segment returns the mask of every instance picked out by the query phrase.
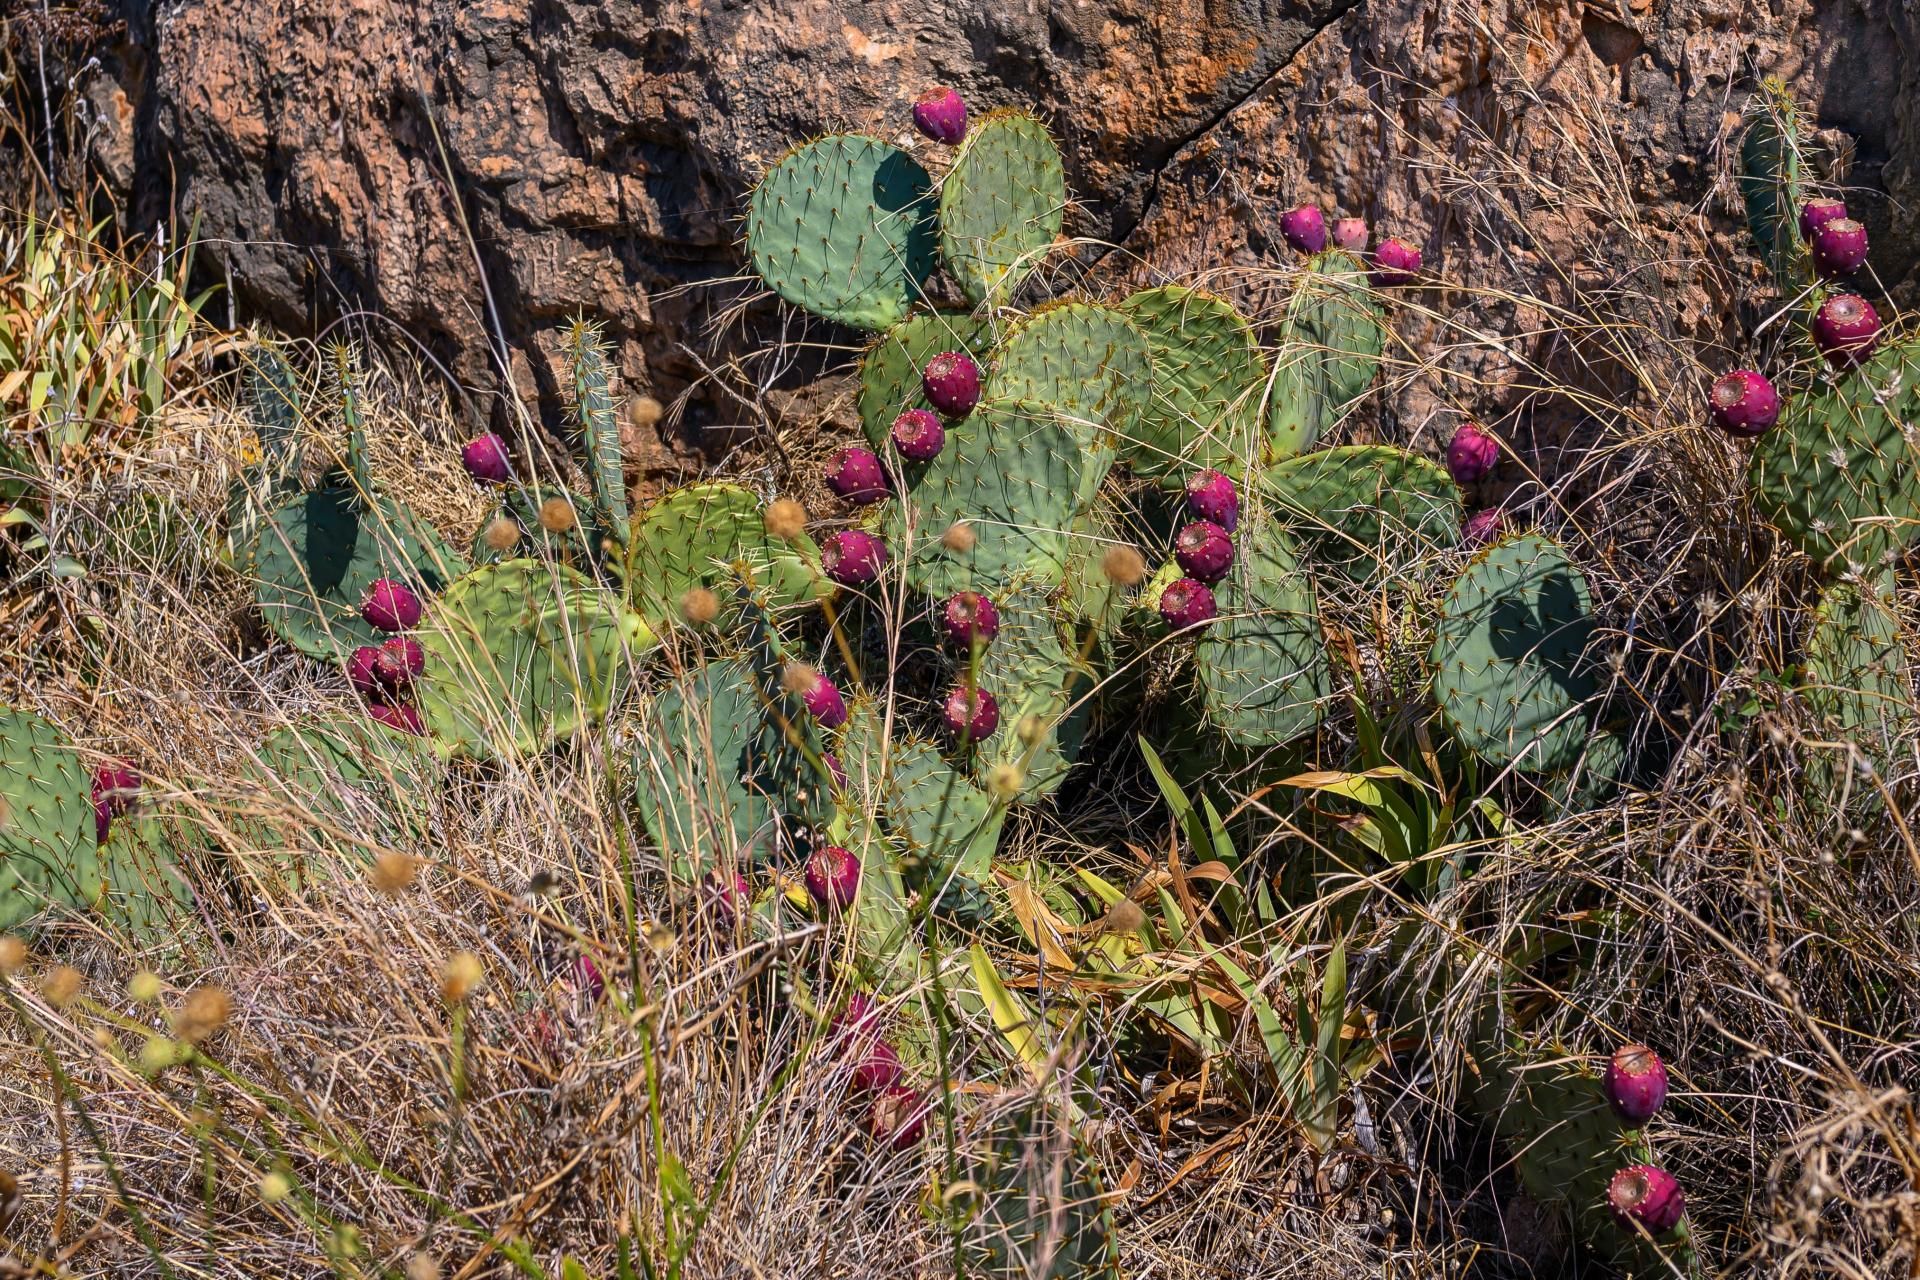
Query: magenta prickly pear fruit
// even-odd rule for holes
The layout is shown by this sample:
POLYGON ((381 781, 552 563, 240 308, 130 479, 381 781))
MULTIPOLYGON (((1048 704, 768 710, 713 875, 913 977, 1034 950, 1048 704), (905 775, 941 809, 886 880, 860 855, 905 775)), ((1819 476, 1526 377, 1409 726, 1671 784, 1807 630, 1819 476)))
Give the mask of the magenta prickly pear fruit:
POLYGON ((1359 218, 1343 218, 1335 221, 1332 232, 1333 243, 1339 248, 1350 253, 1359 254, 1365 250, 1368 239, 1368 231, 1365 221, 1359 218))
POLYGON ((751 889, 746 877, 737 871, 710 873, 703 882, 703 895, 705 904, 714 914, 716 918, 730 927, 736 924, 751 898, 751 889))
POLYGON ((388 689, 399 690, 411 684, 424 670, 424 652, 419 643, 409 637, 395 636, 385 641, 379 648, 374 664, 374 673, 379 682, 388 689))
POLYGON ((917 129, 930 140, 949 145, 958 144, 964 137, 968 115, 965 102, 955 90, 948 86, 936 86, 920 95, 912 109, 912 118, 917 129))
POLYGON ((1239 505, 1237 490, 1232 480, 1225 474, 1217 470, 1206 470, 1190 478, 1185 487, 1188 508, 1199 519, 1211 521, 1230 533, 1236 531, 1239 505))
POLYGON ((991 693, 983 689, 960 684, 950 692, 943 705, 943 718, 948 731, 956 738, 967 742, 980 743, 991 737, 997 729, 1000 717, 997 701, 991 693))
POLYGON ((1326 222, 1322 211, 1318 206, 1304 205, 1290 210, 1281 216, 1280 224, 1282 233, 1289 245, 1297 251, 1308 254, 1319 254, 1326 246, 1328 237, 1326 222))
POLYGON ((1388 287, 1408 284, 1413 282, 1422 265, 1422 255, 1419 249, 1393 236, 1382 240, 1373 253, 1375 268, 1370 278, 1374 287, 1388 287))
POLYGON ((832 1019, 832 1028, 839 1034, 849 1036, 868 1033, 877 1033, 880 1023, 881 1011, 871 997, 862 992, 854 992, 849 998, 844 1010, 832 1019))
POLYGON ((1638 1165, 1622 1169, 1613 1176, 1608 1189, 1608 1205, 1621 1224, 1629 1229, 1637 1222, 1653 1235, 1658 1236, 1673 1228, 1684 1215, 1684 1199, 1677 1180, 1665 1170, 1649 1165, 1638 1165))
POLYGON ((835 729, 844 724, 848 717, 848 711, 842 694, 835 683, 827 677, 816 672, 812 673, 810 682, 800 692, 801 699, 808 711, 823 729, 835 729))
POLYGON ((1815 232, 1812 242, 1812 256, 1817 271, 1822 277, 1833 278, 1852 274, 1865 264, 1868 254, 1868 239, 1865 227, 1859 222, 1844 217, 1826 222, 1815 232))
POLYGON ((1603 1078, 1603 1086, 1612 1109, 1627 1124, 1638 1128, 1657 1113, 1663 1105, 1668 1091, 1668 1074, 1662 1061, 1654 1050, 1642 1044, 1632 1044, 1621 1047, 1613 1054, 1603 1078))
POLYGON ((857 858, 850 850, 834 845, 823 845, 812 853, 805 864, 804 881, 809 893, 819 907, 844 909, 850 907, 855 900, 861 869, 857 858))
POLYGON ((1800 211, 1799 224, 1803 237, 1811 242, 1821 227, 1832 221, 1848 218, 1848 211, 1843 201, 1821 198, 1808 201, 1800 211))
POLYGON ((511 478, 510 460, 506 442, 497 434, 489 433, 468 442, 462 449, 462 462, 469 475, 476 481, 487 484, 506 484, 511 478))
POLYGON ((944 446, 946 435, 944 427, 934 414, 924 409, 910 409, 900 415, 892 424, 890 436, 896 448, 903 457, 915 462, 927 462, 938 456, 944 446))
POLYGON ((1180 578, 1168 585, 1162 593, 1159 610, 1164 620, 1177 630, 1183 630, 1210 622, 1217 616, 1217 606, 1213 592, 1208 586, 1189 578, 1180 578))
POLYGON ((417 736, 424 736, 426 732, 423 720, 415 707, 405 704, 376 703, 368 707, 369 715, 377 722, 389 728, 417 736))
POLYGON ((1865 362, 1877 346, 1881 327, 1876 311, 1865 299, 1855 294, 1840 294, 1828 298, 1818 309, 1812 323, 1814 341, 1832 367, 1839 368, 1853 367, 1865 362))
POLYGON ((896 1050, 884 1041, 876 1038, 866 1048, 853 1069, 852 1082, 855 1088, 864 1092, 879 1093, 900 1084, 904 1077, 904 1068, 896 1050))
POLYGON ((950 641, 963 650, 971 650, 972 646, 990 644, 998 634, 999 620, 997 608, 988 597, 972 591, 959 591, 948 598, 942 611, 941 619, 950 641))
POLYGON ((1210 520, 1198 520, 1188 524, 1179 531, 1175 540, 1175 556, 1183 571, 1192 578, 1212 585, 1225 576, 1234 559, 1234 544, 1225 529, 1210 520))
POLYGON ((828 462, 825 474, 826 485, 839 497, 860 505, 866 505, 886 499, 889 492, 886 475, 880 459, 872 450, 860 445, 839 450, 828 462))
POLYGON ((1782 405, 1780 396, 1768 379, 1754 370, 1736 370, 1723 375, 1714 382, 1710 394, 1710 417, 1715 426, 1734 437, 1754 437, 1764 433, 1777 423, 1782 405))
POLYGON ((125 813, 131 808, 142 782, 140 775, 130 767, 121 762, 108 762, 97 767, 92 779, 91 796, 95 810, 97 843, 104 843, 109 833, 112 819, 125 813))
POLYGON ((965 352, 947 351, 935 355, 924 368, 922 378, 923 390, 928 400, 940 414, 950 417, 961 417, 971 412, 981 397, 981 376, 978 364, 965 352))
POLYGON ((896 1085, 886 1089, 875 1098, 868 1111, 868 1133, 875 1142, 897 1151, 905 1151, 917 1144, 923 1136, 930 1107, 926 1099, 919 1091, 905 1085, 896 1085))
POLYGON ((605 996, 605 983, 599 967, 589 956, 583 954, 575 958, 571 968, 570 978, 573 986, 587 995, 592 1002, 597 1003, 605 996))
POLYGON ((378 673, 378 666, 381 650, 379 646, 364 645, 356 648, 350 656, 346 665, 348 677, 355 690, 365 697, 379 697, 383 692, 378 673))
POLYGON ((849 786, 849 778, 837 754, 830 752, 824 752, 822 758, 823 762, 827 768, 836 788, 844 791, 849 786))
POLYGON ((1500 450, 1497 441, 1475 422, 1468 421, 1461 424, 1449 443, 1447 451, 1447 464, 1450 475, 1457 484, 1468 485, 1484 479, 1493 473, 1499 462, 1500 450))
POLYGON ((1466 518, 1462 527, 1462 542, 1469 547, 1489 546, 1499 538, 1505 527, 1505 515, 1499 508, 1490 508, 1475 512, 1466 518))
POLYGON ((421 616, 421 602, 415 593, 405 585, 392 579, 383 578, 372 584, 363 600, 361 616, 368 625, 383 632, 399 632, 415 627, 421 616))
POLYGON ((874 581, 887 563, 888 555, 884 542, 877 536, 862 530, 845 530, 833 534, 823 545, 821 551, 822 569, 831 580, 845 586, 862 586, 874 581))

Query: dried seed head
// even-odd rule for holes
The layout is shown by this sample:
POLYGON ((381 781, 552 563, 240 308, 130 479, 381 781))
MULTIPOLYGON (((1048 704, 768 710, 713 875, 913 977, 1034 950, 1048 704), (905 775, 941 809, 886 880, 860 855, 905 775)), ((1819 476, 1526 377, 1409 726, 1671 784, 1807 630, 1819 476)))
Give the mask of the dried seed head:
POLYGON ((426 1253, 415 1253, 408 1259, 405 1270, 406 1280, 441 1280, 442 1272, 436 1260, 426 1253))
POLYGON ((80 994, 84 984, 84 977, 77 969, 62 965, 54 967, 43 979, 41 993, 46 1002, 55 1008, 63 1008, 72 1003, 80 994))
POLYGON ((1111 584, 1125 588, 1133 587, 1143 580, 1146 574, 1145 560, 1136 549, 1130 546, 1117 544, 1108 548, 1102 557, 1102 572, 1111 584))
POLYGON ((813 690, 820 678, 818 671, 808 664, 799 662, 789 662, 782 668, 781 679, 782 687, 787 692, 796 696, 803 696, 813 690))
POLYGON ((155 1034, 149 1037, 142 1046, 138 1058, 139 1069, 149 1077, 155 1077, 179 1062, 181 1058, 179 1043, 167 1037, 155 1034))
POLYGON ((705 587, 695 587, 683 594, 680 600, 680 611, 683 618, 690 626, 702 626, 712 622, 719 612, 720 602, 715 593, 705 587))
POLYGON ((16 1178, 4 1170, 0 1170, 0 1232, 4 1232, 9 1228, 21 1209, 23 1201, 16 1178))
POLYGON ((1133 933, 1145 924, 1145 914, 1141 907, 1129 899, 1123 899, 1112 904, 1105 916, 1105 925, 1109 931, 1119 933, 1133 933))
POLYGON ((766 510, 764 520, 768 533, 777 538, 790 541, 804 532, 808 519, 805 508, 796 500, 783 498, 773 501, 766 510))
POLYGON ((571 503, 565 498, 558 496, 544 500, 539 509, 538 518, 542 528, 550 533, 558 535, 571 531, 577 525, 577 515, 571 503))
POLYGON ((28 957, 28 949, 21 939, 12 935, 0 935, 0 976, 11 976, 25 965, 28 957))
POLYGON ((447 962, 443 969, 441 979, 441 996, 448 1005, 463 1003, 479 985, 483 977, 483 968, 479 957, 468 951, 461 951, 454 954, 447 962))
POLYGON ((175 1032, 188 1043, 200 1043, 210 1038, 225 1026, 232 1012, 232 1001, 228 993, 220 987, 208 985, 197 988, 188 994, 173 1018, 175 1032))
POLYGON ((972 551, 976 544, 977 538, 969 523, 964 521, 955 521, 943 533, 940 540, 944 548, 951 553, 963 555, 972 551))
POLYGON ((1010 762, 1002 762, 989 767, 985 780, 988 792, 996 800, 1008 801, 1017 797, 1025 781, 1024 771, 1017 765, 1010 762))
POLYGON ((650 395, 641 394, 631 397, 628 406, 628 419, 635 428, 644 431, 656 426, 663 416, 664 408, 660 401, 650 395))
POLYGON ((389 895, 396 895, 411 886, 417 878, 419 863, 417 858, 399 851, 387 851, 377 857, 370 870, 369 877, 373 886, 378 892, 389 895))
POLYGON ((496 553, 504 554, 514 549, 520 540, 520 530, 518 524, 512 519, 502 516, 494 519, 486 526, 483 535, 484 546, 496 553))
POLYGON ((162 984, 159 976, 148 970, 141 970, 132 976, 128 984, 128 995, 134 1001, 144 1003, 156 1000, 161 996, 162 984))
POLYGON ((1044 717, 1034 714, 1022 716, 1016 727, 1016 732, 1022 744, 1027 747, 1032 747, 1044 737, 1047 731, 1047 723, 1044 717))
POLYGON ((258 1193, 262 1201, 269 1205, 277 1204, 286 1199, 292 1190, 291 1180, 283 1173, 276 1171, 263 1176, 258 1185, 258 1193))

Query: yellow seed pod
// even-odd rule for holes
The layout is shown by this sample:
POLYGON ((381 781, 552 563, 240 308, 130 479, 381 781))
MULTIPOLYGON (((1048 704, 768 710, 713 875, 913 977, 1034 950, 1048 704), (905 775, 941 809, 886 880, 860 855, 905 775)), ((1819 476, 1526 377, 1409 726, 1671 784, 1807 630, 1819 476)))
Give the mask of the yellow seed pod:
POLYGON ((128 996, 136 1002, 147 1003, 158 999, 162 991, 161 979, 151 971, 141 970, 132 976, 128 984, 128 996))
POLYGON ((10 976, 24 967, 28 958, 28 949, 21 939, 12 935, 0 935, 0 976, 10 976))
POLYGON ((232 1013, 232 999, 225 990, 217 986, 208 985, 197 988, 189 993, 175 1014, 173 1020, 176 1033, 187 1043, 200 1043, 212 1037, 226 1025, 232 1013))
POLYGON ((1025 781, 1024 771, 1017 765, 1010 762, 1001 762, 990 767, 985 778, 986 789, 995 800, 1010 801, 1018 796, 1025 781))
POLYGON ((41 993, 46 1002, 55 1008, 63 1008, 70 1004, 79 996, 84 985, 84 977, 75 969, 63 965, 54 967, 43 979, 41 993))
POLYGON ((688 625, 698 627, 712 622, 718 614, 720 605, 716 594, 705 587, 695 587, 684 593, 680 600, 680 613, 688 625))
POLYGON ((373 887, 379 892, 390 896, 396 895, 411 886, 417 878, 419 865, 418 859, 399 851, 387 851, 378 856, 372 865, 369 875, 373 887))
POLYGON ((628 406, 628 415, 630 423, 636 428, 643 431, 650 429, 658 424, 664 413, 664 407, 659 400, 650 395, 641 394, 631 397, 628 406))
POLYGON ((292 1192, 292 1181, 283 1173, 276 1171, 269 1173, 262 1177, 258 1185, 258 1193, 262 1201, 269 1205, 277 1204, 286 1199, 292 1192))

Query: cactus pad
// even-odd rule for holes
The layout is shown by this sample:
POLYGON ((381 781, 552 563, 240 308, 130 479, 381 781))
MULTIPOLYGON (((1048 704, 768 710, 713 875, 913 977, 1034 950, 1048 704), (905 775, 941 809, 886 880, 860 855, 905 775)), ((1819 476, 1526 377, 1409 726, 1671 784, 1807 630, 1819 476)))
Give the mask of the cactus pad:
POLYGON ((1875 568, 1908 542, 1920 524, 1920 443, 1912 435, 1920 421, 1920 343, 1888 346, 1855 373, 1788 400, 1779 424, 1761 439, 1750 464, 1750 480, 1759 507, 1792 544, 1833 570, 1875 568))
MULTIPOLYGON (((1911 724, 1918 710, 1895 600, 1896 583, 1890 571, 1871 584, 1840 582, 1829 586, 1820 603, 1806 651, 1806 683, 1800 691, 1816 719, 1813 733, 1818 739, 1845 741, 1876 769, 1884 769, 1897 737, 1911 724)), ((1841 797, 1871 793, 1867 808, 1878 803, 1877 791, 1850 769, 1850 749, 1816 748, 1807 765, 1810 792, 1842 802, 1841 797)))
POLYGON ((747 222, 747 241, 753 268, 781 298, 827 319, 868 331, 885 330, 906 316, 934 265, 929 176, 910 156, 889 144, 861 136, 836 134, 796 147, 771 168, 752 193, 747 222))
POLYGON ((1360 262, 1337 250, 1316 256, 1299 278, 1289 303, 1269 404, 1264 459, 1269 462, 1302 453, 1320 440, 1339 420, 1349 404, 1367 389, 1379 372, 1386 331, 1379 307, 1368 290, 1360 262))
POLYGON ((1439 548, 1454 544, 1463 514, 1459 491, 1445 470, 1425 458, 1391 446, 1342 446, 1297 456, 1272 466, 1259 473, 1266 492, 1316 569, 1332 569, 1359 583, 1373 583, 1439 548))
POLYGON ((1078 757, 1092 712, 1087 696, 1096 679, 1059 631, 1047 581, 1028 579, 997 589, 994 599, 1000 610, 1000 632, 981 657, 979 686, 997 697, 1001 714, 1001 730, 974 753, 974 774, 983 782, 994 764, 1014 763, 1023 769, 1022 799, 1033 800, 1057 790, 1078 757), (1032 717, 1039 732, 1027 741, 1021 724, 1032 717))
POLYGON ((1266 361, 1246 320, 1224 299, 1179 285, 1167 285, 1135 293, 1120 307, 1148 337, 1155 387, 1135 438, 1123 445, 1123 455, 1137 474, 1153 476, 1183 475, 1182 459, 1196 467, 1215 467, 1237 475, 1256 454, 1258 423, 1268 375, 1266 361))
POLYGON ((1112 462, 1118 440, 1136 438, 1154 383, 1146 336, 1120 310, 1083 303, 1072 303, 1042 309, 1010 331, 995 350, 991 386, 995 397, 1049 404, 1076 430, 1086 460, 1078 499, 1083 506, 1091 501, 1112 462))
POLYGON ((1749 104, 1747 112, 1749 122, 1740 145, 1738 179, 1751 236, 1779 282, 1791 282, 1806 254, 1798 232, 1798 214, 1807 197, 1804 187, 1807 125, 1796 103, 1782 82, 1769 76, 1749 104))
POLYGON ((1220 615, 1203 632, 1195 647, 1194 664, 1207 717, 1234 746, 1247 750, 1281 746, 1314 728, 1331 693, 1331 679, 1312 581, 1300 566, 1293 543, 1270 513, 1243 513, 1237 562, 1215 591, 1220 615))
POLYGON ((1593 673, 1585 654, 1595 631, 1587 582, 1554 541, 1531 532, 1504 540, 1478 555, 1454 583, 1443 603, 1430 658, 1439 709, 1462 745, 1490 762, 1549 773, 1571 767, 1589 736, 1583 705, 1594 693, 1593 673))
POLYGON ((1069 1115, 1057 1104, 1037 1096, 1009 1095, 971 1116, 963 1152, 963 1177, 976 1191, 979 1203, 962 1233, 971 1275, 999 1280, 1102 1280, 1117 1275, 1113 1217, 1104 1205, 1104 1191, 1094 1158, 1074 1132, 1069 1115))
POLYGON ((656 630, 678 618, 680 596, 694 587, 730 586, 736 579, 731 566, 740 565, 749 581, 776 607, 810 602, 830 593, 831 585, 813 566, 818 564, 818 548, 804 533, 790 543, 768 534, 760 500, 748 489, 728 483, 700 483, 672 491, 646 510, 633 526, 635 576, 632 594, 635 606, 656 630))
POLYGON ((871 345, 862 357, 857 403, 863 430, 870 444, 884 455, 892 424, 899 415, 909 409, 933 410, 922 387, 922 369, 937 353, 959 350, 982 358, 992 345, 989 322, 962 312, 921 310, 894 326, 871 345))
POLYGON ((600 722, 622 683, 633 653, 652 645, 654 637, 637 617, 572 569, 524 558, 481 568, 453 583, 428 609, 418 631, 426 668, 418 683, 419 706, 426 725, 443 750, 481 757, 530 753, 600 722))
POLYGON ((33 713, 0 706, 0 932, 15 929, 51 902, 84 907, 99 876, 90 772, 54 726, 33 713))
POLYGON ((1022 112, 996 109, 969 130, 942 185, 939 208, 939 243, 942 260, 972 303, 1003 306, 1015 288, 1031 272, 1062 230, 1066 196, 1064 169, 1058 148, 1043 123, 1022 112))
POLYGON ((619 428, 613 405, 612 372, 602 327, 577 320, 569 329, 563 345, 572 371, 574 411, 592 491, 595 522, 601 530, 622 541, 626 538, 628 515, 619 428))

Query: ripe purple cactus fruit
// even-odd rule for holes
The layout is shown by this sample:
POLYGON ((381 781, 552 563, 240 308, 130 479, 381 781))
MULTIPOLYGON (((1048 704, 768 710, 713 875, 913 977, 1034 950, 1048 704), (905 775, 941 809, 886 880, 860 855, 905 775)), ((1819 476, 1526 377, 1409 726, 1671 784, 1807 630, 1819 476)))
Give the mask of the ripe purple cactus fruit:
POLYGON ((1213 592, 1208 586, 1189 578, 1180 578, 1168 585, 1162 593, 1159 610, 1164 620, 1177 630, 1183 630, 1210 622, 1217 616, 1217 606, 1213 592))
POLYGON ((834 682, 812 667, 796 661, 787 665, 782 674, 782 682, 788 691, 799 697, 810 715, 825 729, 835 729, 846 723, 848 712, 843 695, 834 682))
POLYGON ((1234 546, 1226 530, 1211 520, 1198 520, 1185 525, 1175 537, 1175 557, 1184 572, 1192 578, 1207 584, 1216 583, 1225 576, 1234 559, 1234 546))
POLYGON ((1373 253, 1375 268, 1371 275, 1371 283, 1376 287, 1390 287, 1412 283, 1421 269, 1422 257, 1420 250, 1407 242, 1394 237, 1389 237, 1382 240, 1373 253))
POLYGON ((912 118, 917 129, 930 140, 949 145, 958 144, 964 136, 967 122, 967 109, 964 101, 951 86, 936 86, 921 94, 912 108, 912 118))
POLYGON ((1876 311, 1865 299, 1855 294, 1840 294, 1828 298, 1818 309, 1812 323, 1812 331, 1815 342, 1831 366, 1837 369, 1853 367, 1865 362, 1878 344, 1881 326, 1876 311))
POLYGON ((1350 253, 1359 254, 1365 250, 1368 238, 1368 232, 1365 220, 1358 218, 1343 218, 1335 221, 1332 232, 1333 243, 1339 248, 1350 253))
POLYGON ((462 449, 462 462, 469 475, 476 481, 487 484, 505 484, 511 477, 510 459, 506 443, 498 434, 488 433, 468 442, 462 449))
POLYGON ((122 762, 108 762, 96 767, 91 786, 91 798, 95 809, 97 843, 104 843, 109 833, 112 819, 125 813, 130 809, 142 783, 141 775, 122 762))
POLYGON ((863 530, 845 530, 834 534, 821 546, 822 569, 831 580, 844 586, 861 586, 873 582, 887 563, 888 557, 886 546, 880 538, 863 530))
POLYGON ((849 778, 837 754, 829 751, 822 754, 822 760, 828 770, 834 786, 843 791, 849 786, 849 778))
POLYGON ((856 504, 865 505, 884 500, 889 494, 887 479, 880 458, 871 450, 860 445, 839 450, 828 462, 825 473, 825 480, 829 488, 838 496, 856 504))
POLYGON ((896 1050, 892 1046, 876 1037, 866 1044, 853 1069, 852 1082, 855 1088, 864 1092, 879 1093, 900 1084, 904 1077, 904 1068, 896 1050))
POLYGON ((1326 222, 1322 210, 1315 205, 1302 205, 1284 213, 1280 221, 1281 231, 1288 244, 1297 251, 1308 254, 1316 254, 1324 250, 1328 239, 1326 222))
POLYGON ((965 742, 980 743, 991 737, 997 729, 1000 717, 997 701, 990 691, 962 684, 951 690, 943 705, 943 718, 948 731, 956 738, 965 742))
POLYGON ((1223 472, 1211 469, 1199 473, 1188 480, 1185 487, 1187 506, 1198 519, 1214 522, 1229 533, 1236 531, 1239 505, 1237 490, 1232 480, 1223 472))
POLYGON ((379 646, 358 646, 349 657, 346 670, 351 684, 357 692, 366 697, 379 697, 384 693, 377 673, 377 668, 381 650, 379 646))
POLYGON ((750 886, 745 876, 737 871, 710 873, 703 882, 704 905, 712 912, 715 918, 729 927, 736 925, 751 896, 750 886))
POLYGON ((999 618, 997 608, 991 599, 974 591, 958 591, 948 598, 942 611, 941 620, 951 642, 963 650, 970 650, 974 645, 984 646, 991 643, 999 632, 999 618))
POLYGON ((424 670, 424 651, 418 642, 409 637, 395 636, 387 640, 379 647, 374 663, 374 673, 380 684, 389 689, 398 690, 410 685, 424 670))
POLYGON ((1645 1227, 1649 1233, 1658 1236, 1673 1228, 1684 1215, 1684 1199, 1677 1180, 1665 1170, 1649 1165, 1638 1165, 1622 1169, 1613 1176, 1608 1189, 1608 1205, 1622 1225, 1630 1229, 1636 1221, 1645 1227))
POLYGON ((426 732, 423 720, 416 708, 407 704, 376 703, 368 707, 369 715, 377 722, 391 729, 417 736, 424 736, 426 732))
POLYGON ((573 986, 587 995, 592 1002, 597 1003, 605 997, 605 982, 598 965, 587 955, 583 954, 575 958, 571 967, 570 980, 573 986))
POLYGON ((1799 218, 1799 225, 1804 238, 1811 242, 1821 227, 1830 222, 1847 218, 1848 212, 1844 202, 1834 199, 1819 198, 1808 201, 1802 208, 1799 218))
POLYGON ((1610 1104, 1622 1121, 1633 1127, 1641 1126, 1661 1109, 1668 1093, 1668 1075, 1663 1062, 1655 1051, 1643 1044, 1630 1044, 1620 1048, 1613 1054, 1603 1078, 1603 1087, 1610 1104))
POLYGON ((909 409, 896 418, 890 430, 890 437, 899 453, 910 461, 927 462, 938 456, 944 446, 946 435, 944 427, 934 414, 924 409, 909 409))
POLYGON ((928 400, 940 414, 950 417, 961 417, 971 412, 981 397, 981 376, 978 364, 965 352, 947 351, 935 355, 924 368, 922 378, 923 390, 928 400))
POLYGON ((1777 423, 1782 405, 1781 398, 1769 380, 1754 370, 1736 370, 1723 375, 1714 382, 1710 392, 1710 414, 1713 424, 1731 436, 1744 438, 1761 435, 1777 423))
POLYGON ((400 582, 383 577, 372 584, 363 600, 361 616, 368 625, 383 632, 398 632, 410 629, 418 623, 421 616, 421 602, 413 591, 400 582))
POLYGON ((1467 517, 1462 526, 1462 541, 1467 547, 1478 547, 1490 545, 1499 538, 1505 527, 1505 514, 1500 508, 1488 508, 1474 513, 1467 517))
POLYGON ((1868 239, 1865 227, 1859 222, 1844 217, 1826 222, 1817 229, 1812 240, 1812 256, 1818 274, 1827 279, 1852 274, 1865 264, 1868 254, 1868 239))
POLYGON ((897 1152, 907 1150, 919 1142, 923 1135, 930 1107, 926 1099, 919 1091, 905 1085, 896 1085, 883 1091, 875 1098, 868 1111, 867 1124, 868 1133, 873 1140, 897 1152))
POLYGON ((1448 472, 1457 484, 1464 485, 1475 483, 1491 475, 1498 465, 1500 454, 1498 442, 1478 424, 1470 420, 1462 423, 1450 440, 1447 451, 1448 472))
POLYGON ((861 870, 859 860, 850 850, 834 845, 823 845, 812 852, 805 865, 804 880, 809 893, 819 907, 844 909, 850 907, 855 899, 861 870))

